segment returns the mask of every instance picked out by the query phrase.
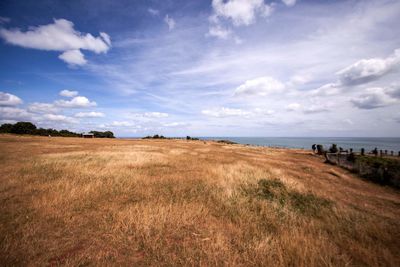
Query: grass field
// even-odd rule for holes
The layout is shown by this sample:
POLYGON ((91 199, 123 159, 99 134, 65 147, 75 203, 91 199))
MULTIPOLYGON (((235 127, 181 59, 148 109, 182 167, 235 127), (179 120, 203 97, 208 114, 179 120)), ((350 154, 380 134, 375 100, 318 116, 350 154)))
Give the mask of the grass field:
POLYGON ((132 266, 400 266, 400 191, 367 182, 337 167, 324 164, 322 158, 312 155, 309 151, 274 149, 198 141, 174 140, 125 140, 31 137, 0 135, 0 265, 5 266, 105 266, 109 265, 132 266))

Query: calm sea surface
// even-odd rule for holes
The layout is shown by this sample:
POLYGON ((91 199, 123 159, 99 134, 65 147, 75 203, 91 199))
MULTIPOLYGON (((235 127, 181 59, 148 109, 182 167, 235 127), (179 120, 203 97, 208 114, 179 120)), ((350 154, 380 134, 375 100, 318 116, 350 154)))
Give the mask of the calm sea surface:
POLYGON ((322 144, 326 149, 333 143, 345 149, 351 148, 355 151, 359 151, 362 147, 367 151, 373 150, 376 147, 383 150, 393 151, 397 154, 400 149, 400 138, 355 138, 333 137, 308 137, 306 138, 300 137, 233 137, 202 137, 199 139, 210 140, 229 140, 237 143, 254 145, 275 147, 292 148, 296 148, 311 149, 312 144, 322 144))

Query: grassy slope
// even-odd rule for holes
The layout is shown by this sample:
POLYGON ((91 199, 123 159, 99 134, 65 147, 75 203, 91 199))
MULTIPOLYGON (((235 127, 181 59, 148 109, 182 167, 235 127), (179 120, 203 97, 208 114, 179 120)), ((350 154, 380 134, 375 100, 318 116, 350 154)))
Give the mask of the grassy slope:
POLYGON ((276 149, 219 144, 214 142, 165 140, 112 140, 65 138, 26 137, 0 135, 0 261, 4 265, 165 265, 288 266, 322 266, 341 265, 400 266, 400 193, 393 189, 379 186, 362 180, 337 167, 323 164, 321 159, 305 151, 276 149))

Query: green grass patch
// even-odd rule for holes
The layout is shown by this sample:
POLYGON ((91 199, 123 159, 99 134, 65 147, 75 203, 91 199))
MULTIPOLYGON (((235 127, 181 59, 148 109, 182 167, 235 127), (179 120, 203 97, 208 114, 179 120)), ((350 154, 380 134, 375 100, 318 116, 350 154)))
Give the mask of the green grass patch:
POLYGON ((285 206, 297 213, 307 216, 317 217, 321 216, 324 211, 331 209, 333 203, 329 200, 317 196, 311 193, 302 193, 288 189, 279 179, 260 179, 256 185, 248 185, 242 187, 242 193, 246 196, 252 199, 259 199, 277 203, 282 207, 285 206))

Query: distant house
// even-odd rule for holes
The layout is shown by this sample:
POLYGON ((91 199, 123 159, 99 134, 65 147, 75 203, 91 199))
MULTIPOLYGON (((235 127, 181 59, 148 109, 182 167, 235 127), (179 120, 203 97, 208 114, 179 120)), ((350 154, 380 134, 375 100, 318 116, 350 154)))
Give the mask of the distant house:
POLYGON ((84 138, 94 138, 94 134, 92 133, 83 133, 82 136, 84 138))

